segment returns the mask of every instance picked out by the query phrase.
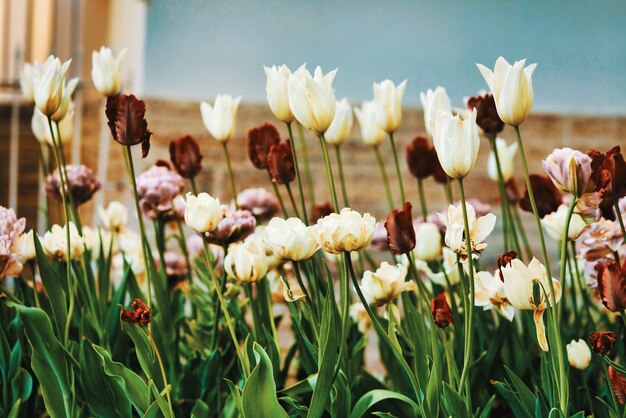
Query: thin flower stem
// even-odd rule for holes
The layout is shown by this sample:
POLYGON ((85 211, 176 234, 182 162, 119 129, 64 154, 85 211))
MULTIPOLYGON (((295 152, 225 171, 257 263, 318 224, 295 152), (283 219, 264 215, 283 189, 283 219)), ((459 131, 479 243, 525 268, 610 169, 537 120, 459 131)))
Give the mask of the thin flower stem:
POLYGON ((391 191, 387 174, 384 163, 382 157, 380 153, 379 146, 374 146, 373 148, 381 174, 385 188, 387 198, 389 206, 389 210, 391 211, 395 208, 391 191))
POLYGON ((307 183, 308 195, 313 206, 315 202, 315 193, 313 181, 310 167, 309 162, 308 151, 304 135, 303 128, 301 124, 297 123, 298 133, 299 138, 303 156, 304 168, 307 183))
POLYGON ((449 204, 453 204, 454 200, 452 188, 450 179, 448 176, 445 184, 444 185, 444 190, 449 204))
POLYGON ((176 221, 177 223, 180 242, 180 248, 183 253, 188 270, 187 274, 190 282, 192 278, 192 267, 190 259, 189 252, 184 231, 181 219, 178 218, 176 221))
MULTIPOLYGON (((289 183, 285 183, 285 186, 292 205, 294 211, 297 217, 302 219, 298 210, 298 208, 295 200, 290 186, 289 183)), ((306 217, 303 218, 306 222, 308 225, 308 221, 306 221, 306 217)))
POLYGON ((626 238, 626 230, 623 219, 620 209, 618 200, 615 197, 613 200, 614 208, 616 213, 616 217, 618 220, 622 234, 625 240, 626 238))
POLYGON ((301 288, 305 296, 308 303, 313 303, 312 298, 311 300, 310 294, 303 280, 300 270, 298 261, 292 261, 292 263, 294 270, 295 275, 299 285, 301 288))
POLYGON ((510 208, 514 218, 514 220, 517 226, 524 246, 524 250, 527 258, 531 258, 532 252, 528 238, 521 218, 517 206, 510 206, 510 208))
POLYGON ((193 194, 196 196, 198 195, 198 191, 197 186, 195 180, 195 178, 191 177, 189 179, 191 186, 193 194))
POLYGON ((394 160, 396 172, 398 179, 399 186, 401 199, 401 203, 406 202, 404 189, 402 177, 398 158, 397 151, 395 144, 393 133, 389 133, 389 139, 391 144, 392 152, 394 160))
POLYGON ((153 337, 151 329, 149 327, 148 332, 149 339, 156 355, 157 359, 160 369, 165 388, 166 392, 167 400, 170 411, 173 417, 173 411, 171 398, 170 394, 171 388, 168 389, 169 384, 168 383, 163 363, 162 359, 153 337))
POLYGON ((323 133, 320 133, 319 137, 322 150, 326 173, 328 181, 329 189, 331 197, 331 202, 335 211, 339 211, 339 207, 338 202, 331 165, 327 146, 325 138, 323 133))
POLYGON ((78 232, 82 237, 82 229, 79 217, 78 212, 77 206, 71 194, 71 187, 68 176, 67 171, 67 166, 65 158, 64 153, 58 122, 55 122, 57 137, 58 150, 61 163, 60 171, 62 171, 67 189, 66 197, 69 207, 71 214, 78 232))
POLYGON ((231 189, 232 197, 234 201, 236 209, 240 209, 237 202, 237 194, 233 171, 230 157, 227 145, 227 141, 222 143, 226 160, 229 177, 231 189))
POLYGON ((424 222, 426 222, 428 215, 427 203, 426 201, 424 188, 423 183, 423 179, 419 178, 418 179, 418 188, 420 203, 423 218, 424 222))
POLYGON ((348 198, 343 168, 343 164, 341 156, 340 145, 335 145, 336 158, 337 162, 339 171, 340 182, 343 198, 344 206, 349 208, 348 198))
MULTIPOLYGON (((302 210, 303 218, 301 218, 308 227, 308 217, 305 198, 302 185, 299 164, 297 156, 296 145, 294 142, 294 138, 291 125, 291 122, 286 123, 288 130, 289 135, 292 154, 298 187, 302 210)), ((300 217, 298 214, 298 210, 294 208, 297 216, 300 217)))
POLYGON ((286 208, 283 200, 276 183, 272 180, 272 177, 269 171, 267 171, 269 177, 270 183, 271 183, 274 190, 274 193, 278 200, 283 214, 284 218, 288 218, 289 216, 288 212, 286 208))
MULTIPOLYGON (((496 144, 496 137, 492 135, 489 139, 491 150, 495 158, 497 173, 497 181, 500 197, 501 209, 503 224, 504 250, 509 250, 509 245, 508 229, 511 221, 509 218, 509 214, 507 208, 507 200, 501 168, 499 155, 496 144)), ((519 253, 519 249, 515 250, 519 253)))
MULTIPOLYGON (((569 228, 572 215, 578 199, 574 197, 569 205, 567 214, 561 239, 561 253, 560 268, 559 279, 562 287, 564 287, 566 277, 567 257, 568 252, 567 250, 567 246, 569 234, 569 228)), ((562 292, 561 300, 560 302, 562 307, 564 304, 564 300, 565 292, 562 292)), ((560 321, 560 311, 558 308, 559 315, 556 319, 560 321)), ((548 278, 549 280, 552 278, 548 278)))

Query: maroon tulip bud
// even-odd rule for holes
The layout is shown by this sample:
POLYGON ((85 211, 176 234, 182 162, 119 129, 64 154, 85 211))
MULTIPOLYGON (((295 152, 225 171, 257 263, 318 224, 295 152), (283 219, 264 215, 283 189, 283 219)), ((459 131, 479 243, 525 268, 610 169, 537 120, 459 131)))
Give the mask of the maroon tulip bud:
POLYGON ((504 282, 504 280, 502 272, 502 267, 506 267, 510 264, 512 260, 517 258, 517 254, 514 250, 509 250, 497 256, 497 267, 499 274, 500 279, 504 282))
POLYGON ((198 144, 190 135, 185 135, 171 142, 169 147, 170 155, 170 159, 176 170, 182 177, 188 179, 193 178, 201 171, 202 167, 201 161, 203 157, 198 144))
POLYGON ((432 174, 435 181, 440 184, 445 184, 448 182, 449 178, 447 174, 443 169, 436 153, 435 151, 433 158, 433 165, 432 174))
POLYGON ((617 399, 620 404, 626 404, 626 378, 611 366, 608 366, 608 373, 612 388, 615 395, 617 399))
POLYGON ((508 202, 513 205, 517 205, 521 198, 521 196, 515 178, 510 178, 505 184, 505 191, 508 202))
POLYGON ((142 301, 137 297, 131 304, 132 311, 126 309, 122 309, 120 314, 121 320, 127 322, 143 326, 151 322, 151 311, 149 307, 142 301))
POLYGON ((267 161, 269 172, 274 183, 281 184, 287 184, 294 180, 295 176, 295 170, 291 147, 289 139, 284 141, 270 146, 268 155, 267 156, 267 161))
POLYGON ((477 113, 476 120, 477 125, 482 129, 484 133, 490 137, 496 137, 503 129, 505 124, 500 118, 498 114, 494 98, 492 94, 485 94, 483 95, 469 98, 467 102, 467 107, 469 110, 476 109, 477 113))
POLYGON ((423 179, 429 177, 433 172, 435 164, 435 160, 437 160, 436 153, 433 146, 427 138, 423 136, 417 136, 406 148, 406 158, 407 164, 412 175, 418 179, 423 179))
POLYGON ((314 205, 313 212, 311 216, 311 223, 316 223, 320 219, 335 212, 333 206, 330 202, 325 202, 323 203, 314 205))
POLYGON ((617 261, 610 261, 606 263, 599 263, 595 265, 599 295, 602 302, 610 312, 622 312, 626 307, 626 259, 621 267, 617 261))
POLYGON ((626 196, 626 163, 621 153, 620 146, 616 146, 604 154, 592 149, 587 152, 592 159, 591 165, 592 169, 592 180, 601 197, 611 201, 626 196))
MULTIPOLYGON (((70 193, 72 200, 75 204, 80 205, 90 200, 93 196, 101 187, 101 183, 93 171, 84 165, 67 165, 66 170, 70 193)), ((60 189, 61 185, 58 168, 54 172, 47 176, 45 186, 46 193, 49 198, 59 200, 62 198, 60 189)))
MULTIPOLYGON (((529 177, 537 208, 538 213, 541 219, 548 214, 555 212, 562 203, 562 197, 560 193, 548 176, 544 176, 533 174, 529 177)), ((528 194, 528 190, 527 189, 519 204, 522 209, 528 212, 532 212, 532 208, 528 194)))
POLYGON ((601 355, 605 355, 608 354, 616 341, 616 336, 614 332, 610 331, 598 331, 590 334, 589 338, 591 350, 601 355))
POLYGON ((447 300, 445 293, 440 293, 435 297, 431 299, 430 307, 431 313, 433 317, 435 325, 441 328, 445 328, 448 326, 453 324, 452 312, 447 300))
POLYGON ((108 125, 115 140, 122 145, 127 146, 142 144, 142 157, 145 158, 149 152, 151 132, 147 128, 147 122, 145 119, 145 102, 136 98, 134 95, 127 95, 123 94, 118 96, 108 96, 105 113, 108 120, 108 125))
POLYGON ((387 231, 387 238, 390 250, 396 255, 404 254, 412 250, 416 244, 416 236, 411 213, 412 207, 411 202, 405 202, 402 210, 395 209, 389 214, 385 223, 385 228, 387 231))
POLYGON ((268 169, 268 156, 271 146, 280 143, 280 135, 274 124, 266 123, 258 127, 253 128, 248 131, 248 155, 252 163, 256 168, 265 170, 268 169))

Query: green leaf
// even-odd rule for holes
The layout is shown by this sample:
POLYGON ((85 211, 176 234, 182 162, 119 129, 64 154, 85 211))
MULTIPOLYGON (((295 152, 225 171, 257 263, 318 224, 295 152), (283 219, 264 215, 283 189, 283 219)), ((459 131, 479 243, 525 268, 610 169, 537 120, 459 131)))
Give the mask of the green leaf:
POLYGON ((142 327, 137 324, 132 324, 121 320, 122 328, 129 336, 133 342, 135 349, 141 368, 148 378, 154 380, 154 381, 158 388, 163 388, 164 384, 157 358, 154 348, 148 336, 142 327))
POLYGON ((159 392, 152 380, 149 380, 149 387, 158 405, 160 410, 164 417, 169 418, 174 418, 173 412, 169 406, 164 394, 172 388, 168 385, 161 394, 159 392))
POLYGON ((240 414, 244 415, 243 408, 242 396, 242 392, 240 388, 234 384, 231 380, 227 379, 223 379, 226 381, 232 396, 233 401, 236 407, 240 414))
POLYGON ((358 400, 353 409, 350 418, 360 418, 364 416, 370 408, 379 402, 386 400, 398 400, 407 404, 413 411, 413 416, 418 416, 418 405, 413 400, 406 396, 399 393, 384 389, 375 389, 366 393, 358 400))
POLYGON ((37 234, 33 234, 38 266, 43 286, 50 303, 49 304, 51 309, 57 332, 59 339, 63 334, 65 327, 67 315, 67 307, 66 294, 62 284, 66 282, 66 277, 53 267, 53 266, 48 260, 43 250, 37 234))
POLYGON ((507 402, 512 411, 516 418, 532 418, 532 415, 528 413, 522 404, 519 398, 518 394, 511 390, 510 386, 508 384, 498 381, 491 381, 498 391, 507 402))
POLYGON ((243 388, 242 397, 242 405, 245 418, 274 418, 287 417, 288 415, 279 403, 276 394, 276 388, 273 376, 273 370, 271 362, 268 356, 261 346, 254 342, 252 353, 248 352, 248 356, 254 355, 257 361, 256 365, 250 374, 243 388))
POLYGON ((536 399, 535 395, 532 392, 516 374, 507 367, 505 366, 506 373, 511 381, 520 401, 520 403, 524 409, 526 413, 530 415, 534 415, 536 399))
POLYGON ((8 415, 7 414, 7 418, 17 418, 18 416, 22 401, 20 400, 22 399, 18 399, 12 407, 8 415))
POLYGON ((464 418, 469 418, 470 416, 467 410, 467 408, 463 400, 459 394, 448 384, 445 381, 443 385, 444 400, 443 404, 448 414, 453 417, 464 418))
POLYGON ((206 417, 210 415, 210 411, 208 405, 202 401, 202 400, 197 399, 195 404, 192 410, 191 411, 191 418, 202 418, 206 417))
POLYGON ((305 379, 298 382, 278 392, 281 395, 286 395, 292 397, 296 397, 305 394, 311 393, 315 387, 317 381, 318 375, 317 373, 309 376, 305 379))
POLYGON ((30 397, 32 393, 33 383, 33 379, 29 372, 22 368, 21 367, 17 374, 11 381, 11 386, 12 402, 15 403, 20 399, 23 401, 27 401, 30 397))

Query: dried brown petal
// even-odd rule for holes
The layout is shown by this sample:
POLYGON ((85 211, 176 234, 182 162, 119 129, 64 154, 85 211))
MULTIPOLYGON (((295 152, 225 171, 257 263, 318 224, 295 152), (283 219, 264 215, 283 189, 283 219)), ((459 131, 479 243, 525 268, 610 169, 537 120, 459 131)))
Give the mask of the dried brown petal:
POLYGON ((616 340, 616 336, 614 332, 610 331, 598 331, 590 334, 589 338, 591 350, 601 355, 605 355, 609 353, 616 340))
POLYGON ((592 170, 592 179, 601 197, 611 201, 626 196, 626 163, 621 153, 620 146, 616 146, 604 154, 592 149, 588 151, 588 155, 592 158, 591 166, 592 170))
POLYGON ((453 324, 452 312, 447 300, 445 293, 439 293, 436 297, 431 299, 430 309, 436 326, 443 328, 453 324))
POLYGON ((313 212, 311 216, 311 223, 316 223, 320 219, 333 213, 334 211, 333 205, 328 201, 323 203, 314 205, 313 212))
POLYGON ((286 139, 286 141, 276 144, 270 146, 269 152, 267 158, 268 169, 274 183, 281 184, 287 184, 294 180, 295 176, 295 170, 290 141, 286 139))
POLYGON ((268 168, 268 156, 271 146, 280 143, 280 135, 274 124, 266 123, 258 127, 253 128, 248 131, 248 155, 252 163, 256 168, 264 170, 268 168))
POLYGON ((497 267, 499 274, 500 279, 504 282, 504 280, 501 268, 509 265, 513 259, 516 259, 518 255, 515 251, 511 250, 509 250, 497 256, 497 267))
MULTIPOLYGON (((530 181, 537 207, 538 214, 542 218, 548 214, 555 212, 562 203, 562 197, 560 193, 548 176, 544 176, 533 174, 530 177, 530 181)), ((519 203, 519 205, 522 209, 528 212, 532 212, 532 209, 527 189, 519 203)))
POLYGON ((151 133, 147 128, 147 122, 145 119, 145 102, 136 98, 134 95, 121 95, 117 96, 108 96, 105 113, 108 120, 108 125, 111 131, 113 138, 120 144, 127 146, 142 144, 142 157, 147 156, 149 150, 151 133))
POLYGON ((622 312, 626 307, 626 259, 620 268, 619 262, 614 261, 610 261, 606 263, 598 263, 595 267, 597 273, 598 289, 602 303, 612 312, 622 312))
POLYGON ((137 324, 143 326, 151 322, 151 311, 149 307, 142 301, 138 297, 131 304, 132 311, 126 309, 122 309, 120 314, 121 320, 127 322, 137 324))
POLYGON ((611 366, 608 366, 608 373, 612 388, 615 395, 617 399, 620 404, 626 404, 626 378, 611 366))
POLYGON ((394 254, 404 254, 412 250, 416 244, 416 236, 411 214, 412 206, 410 202, 405 202, 402 210, 395 209, 389 214, 385 223, 385 228, 387 231, 387 238, 390 249, 394 254))
POLYGON ((428 177, 433 173, 436 157, 436 153, 428 138, 421 136, 417 136, 406 148, 406 159, 409 170, 413 176, 419 179, 423 179, 428 177))
POLYGON ((467 107, 469 110, 476 109, 477 113, 476 120, 477 125, 482 129, 484 133, 490 137, 496 137, 503 129, 505 124, 500 118, 498 114, 494 98, 492 94, 484 94, 486 95, 477 96, 469 98, 467 102, 467 107))

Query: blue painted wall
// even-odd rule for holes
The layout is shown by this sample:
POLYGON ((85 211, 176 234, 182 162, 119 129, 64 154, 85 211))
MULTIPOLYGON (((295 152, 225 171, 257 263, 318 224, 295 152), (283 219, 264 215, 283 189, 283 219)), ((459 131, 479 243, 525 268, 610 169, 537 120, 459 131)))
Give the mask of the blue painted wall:
POLYGON ((539 64, 534 76, 535 96, 534 110, 594 114, 626 114, 626 0, 588 1, 579 0, 509 1, 504 0, 444 1, 321 0, 317 1, 275 0, 149 0, 146 62, 146 91, 148 96, 192 100, 209 100, 219 93, 242 95, 246 101, 261 102, 265 100, 265 78, 262 65, 287 64, 292 70, 305 61, 312 68, 319 63, 325 71, 340 68, 335 82, 337 98, 348 97, 352 102, 371 98, 371 81, 387 78, 397 81, 409 79, 405 102, 419 104, 419 91, 441 84, 446 87, 454 103, 460 104, 463 97, 487 87, 473 64, 478 61, 491 67, 500 54, 510 61, 524 57, 539 64))

